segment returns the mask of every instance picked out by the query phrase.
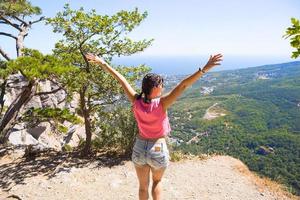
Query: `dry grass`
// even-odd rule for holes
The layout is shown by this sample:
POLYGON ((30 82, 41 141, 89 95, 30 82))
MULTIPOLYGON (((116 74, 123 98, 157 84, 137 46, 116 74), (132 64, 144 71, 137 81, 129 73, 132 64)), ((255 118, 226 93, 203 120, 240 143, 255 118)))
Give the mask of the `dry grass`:
POLYGON ((175 162, 183 161, 188 160, 205 160, 210 158, 214 156, 216 156, 216 154, 203 154, 195 155, 188 153, 190 154, 185 154, 180 151, 171 151, 170 154, 170 161, 175 162))
POLYGON ((270 191, 272 193, 276 194, 276 196, 279 196, 283 198, 281 199, 289 199, 296 200, 300 200, 300 197, 294 195, 289 192, 288 193, 288 188, 279 183, 278 183, 274 181, 269 178, 263 177, 263 178, 259 176, 253 172, 251 172, 245 164, 238 160, 238 164, 235 166, 236 170, 242 174, 250 179, 250 181, 254 183, 257 187, 260 192, 262 192, 266 189, 270 191))

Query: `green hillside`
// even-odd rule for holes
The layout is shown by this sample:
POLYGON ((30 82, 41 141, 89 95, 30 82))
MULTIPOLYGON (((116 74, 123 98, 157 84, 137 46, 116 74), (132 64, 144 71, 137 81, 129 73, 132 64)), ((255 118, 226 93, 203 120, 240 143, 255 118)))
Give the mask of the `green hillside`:
POLYGON ((169 112, 171 124, 173 129, 172 136, 182 142, 178 146, 174 145, 175 149, 195 154, 204 153, 218 153, 227 154, 240 159, 247 164, 250 169, 279 182, 283 183, 287 186, 289 190, 295 194, 300 195, 300 62, 264 66, 238 70, 217 72, 208 74, 199 81, 182 96, 169 112), (214 90, 205 94, 203 86, 214 90), (213 119, 208 119, 203 116, 209 116, 213 119), (218 115, 214 119, 212 115, 218 115), (208 110, 209 114, 205 115, 208 110))

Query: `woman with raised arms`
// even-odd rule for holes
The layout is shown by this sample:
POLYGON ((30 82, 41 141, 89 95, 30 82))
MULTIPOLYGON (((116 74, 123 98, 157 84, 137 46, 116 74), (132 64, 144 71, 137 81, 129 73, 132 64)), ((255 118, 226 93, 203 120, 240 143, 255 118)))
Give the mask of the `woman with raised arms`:
POLYGON ((142 84, 141 93, 139 94, 132 88, 124 77, 102 59, 92 54, 87 54, 86 57, 90 62, 97 63, 101 68, 109 73, 120 83, 132 105, 132 110, 138 125, 139 133, 136 139, 133 149, 132 157, 139 183, 139 200, 145 200, 149 198, 148 189, 149 188, 150 172, 151 171, 153 180, 152 191, 152 196, 154 200, 160 200, 162 191, 161 184, 162 177, 169 163, 169 153, 165 139, 171 130, 168 117, 167 110, 183 92, 186 89, 194 83, 213 67, 219 65, 222 60, 222 55, 218 54, 210 57, 206 65, 198 70, 194 73, 183 80, 172 90, 168 94, 162 95, 162 91, 164 86, 164 79, 159 75, 151 73, 147 74, 143 79, 142 84))

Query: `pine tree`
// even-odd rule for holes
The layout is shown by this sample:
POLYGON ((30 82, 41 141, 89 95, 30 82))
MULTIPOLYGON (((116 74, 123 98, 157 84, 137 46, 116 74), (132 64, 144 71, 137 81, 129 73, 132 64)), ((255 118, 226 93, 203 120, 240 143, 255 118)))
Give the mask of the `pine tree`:
MULTIPOLYGON (((123 101, 119 101, 122 96, 122 90, 118 83, 110 75, 105 72, 98 66, 89 63, 84 54, 88 52, 94 53, 103 58, 108 62, 111 62, 113 56, 119 56, 123 55, 128 56, 138 52, 142 51, 151 44, 152 40, 148 40, 134 41, 127 37, 127 34, 131 32, 134 28, 138 26, 147 15, 147 13, 139 13, 138 9, 131 11, 121 11, 111 16, 97 14, 95 10, 86 13, 83 8, 76 10, 72 10, 68 4, 66 4, 63 11, 58 13, 54 18, 48 18, 47 23, 53 26, 55 32, 63 34, 63 39, 57 43, 54 52, 58 58, 71 60, 73 65, 78 67, 79 71, 68 86, 70 91, 78 92, 80 99, 80 105, 77 112, 84 118, 86 137, 85 145, 83 151, 84 154, 88 154, 91 150, 91 143, 92 133, 98 129, 95 125, 97 121, 101 121, 104 116, 98 114, 102 112, 110 105, 114 106, 123 101)), ((150 70, 144 66, 138 67, 119 67, 118 69, 134 86, 136 80, 150 70)))
MULTIPOLYGON (((2 0, 0 4, 0 25, 4 26, 8 26, 15 30, 19 33, 16 35, 10 32, 0 32, 0 36, 8 37, 14 39, 16 43, 16 54, 18 58, 24 55, 23 48, 24 50, 24 39, 29 33, 30 28, 36 23, 42 21, 45 17, 41 17, 33 21, 27 20, 37 16, 41 14, 41 8, 31 5, 30 1, 22 0, 18 0, 12 1, 6 0, 2 0)), ((14 71, 14 73, 20 73, 28 84, 22 88, 21 92, 8 108, 1 120, 0 127, 0 137, 2 142, 6 141, 9 135, 9 132, 15 124, 16 119, 19 113, 22 109, 25 104, 33 97, 36 90, 37 85, 37 81, 34 79, 32 79, 24 74, 23 69, 19 67, 18 71, 14 71)), ((2 81, 1 86, 1 93, 0 97, 1 111, 2 112, 4 104, 4 95, 6 90, 7 84, 7 80, 10 70, 6 69, 6 65, 2 59, 1 64, 0 72, 2 81)), ((8 55, 8 53, 0 47, 0 54, 6 61, 10 61, 12 57, 8 55)))

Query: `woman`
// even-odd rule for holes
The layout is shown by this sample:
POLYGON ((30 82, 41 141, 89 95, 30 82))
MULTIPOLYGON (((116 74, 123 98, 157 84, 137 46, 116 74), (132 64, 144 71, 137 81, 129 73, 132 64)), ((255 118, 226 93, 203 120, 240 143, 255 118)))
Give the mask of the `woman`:
POLYGON ((142 85, 142 92, 139 94, 132 88, 123 76, 99 57, 92 54, 87 54, 86 58, 91 62, 97 63, 105 70, 118 80, 125 92, 128 98, 132 104, 134 115, 138 125, 139 133, 136 139, 134 147, 133 146, 132 160, 134 164, 139 182, 139 200, 148 199, 149 195, 148 192, 150 173, 151 170, 153 180, 152 191, 152 196, 154 200, 161 199, 161 180, 165 170, 169 162, 169 154, 166 143, 165 138, 169 133, 171 129, 170 128, 167 112, 167 110, 183 92, 186 89, 194 83, 205 73, 213 67, 220 64, 222 60, 222 55, 218 54, 210 57, 207 63, 202 69, 200 68, 193 74, 189 76, 182 81, 168 94, 161 96, 163 88, 163 78, 160 76, 152 73, 148 74, 143 78, 142 85))

